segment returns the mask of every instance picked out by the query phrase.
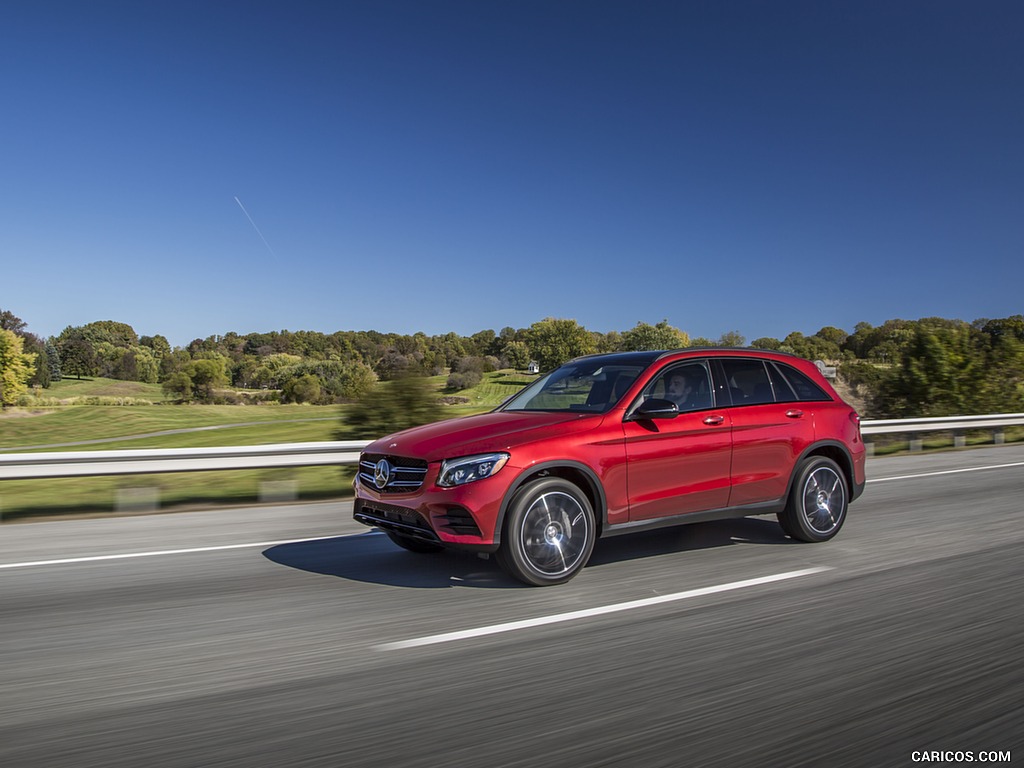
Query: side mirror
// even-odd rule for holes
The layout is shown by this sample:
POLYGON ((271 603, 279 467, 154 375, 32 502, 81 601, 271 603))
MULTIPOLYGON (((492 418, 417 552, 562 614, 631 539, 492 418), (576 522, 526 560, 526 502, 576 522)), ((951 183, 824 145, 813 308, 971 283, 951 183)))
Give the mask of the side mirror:
POLYGON ((678 406, 672 401, 661 399, 653 398, 647 400, 642 403, 634 410, 629 417, 633 420, 675 419, 679 414, 678 406))

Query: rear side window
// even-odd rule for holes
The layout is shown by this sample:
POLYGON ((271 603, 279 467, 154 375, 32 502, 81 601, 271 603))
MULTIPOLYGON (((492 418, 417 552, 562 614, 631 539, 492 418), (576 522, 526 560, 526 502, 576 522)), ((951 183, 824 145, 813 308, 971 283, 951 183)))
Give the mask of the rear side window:
POLYGON ((726 379, 726 385, 731 394, 733 405, 750 405, 771 403, 775 401, 771 384, 764 362, 760 360, 732 359, 723 359, 722 363, 726 379))
POLYGON ((731 395, 733 405, 754 405, 777 402, 810 402, 831 401, 832 399, 822 388, 806 375, 789 365, 770 361, 734 358, 722 360, 727 387, 731 395))
POLYGON ((788 365, 775 362, 775 367, 780 371, 791 386, 799 401, 831 401, 832 399, 822 388, 803 373, 788 365))
POLYGON ((767 365, 768 370, 775 396, 776 402, 795 402, 800 400, 788 382, 776 366, 772 364, 767 365))

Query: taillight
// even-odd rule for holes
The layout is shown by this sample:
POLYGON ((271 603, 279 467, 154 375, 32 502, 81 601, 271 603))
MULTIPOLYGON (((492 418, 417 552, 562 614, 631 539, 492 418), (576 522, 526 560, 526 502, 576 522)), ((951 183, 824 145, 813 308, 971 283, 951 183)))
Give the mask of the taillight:
POLYGON ((857 412, 851 411, 849 415, 850 420, 854 425, 856 427, 858 436, 860 435, 861 418, 857 412))

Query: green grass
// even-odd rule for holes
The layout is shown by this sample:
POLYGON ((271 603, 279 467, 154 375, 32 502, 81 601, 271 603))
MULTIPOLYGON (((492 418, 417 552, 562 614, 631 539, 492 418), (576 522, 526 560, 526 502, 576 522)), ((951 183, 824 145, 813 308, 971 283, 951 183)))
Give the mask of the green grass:
POLYGON ((69 378, 52 383, 50 387, 36 392, 39 397, 66 400, 74 398, 102 396, 106 397, 143 399, 155 403, 165 402, 167 399, 160 384, 151 384, 100 378, 87 378, 79 379, 69 378))
MULTIPOLYGON (((0 415, 0 451, 27 450, 70 450, 83 450, 243 445, 331 440, 346 406, 272 405, 174 405, 158 399, 159 386, 102 379, 71 379, 56 383, 46 393, 48 398, 67 399, 85 397, 150 399, 155 405, 71 405, 13 408, 0 415), (87 443, 72 446, 68 443, 87 443)), ((446 376, 433 377, 431 381, 440 394, 464 398, 466 402, 446 407, 446 413, 453 416, 490 410, 536 377, 506 371, 485 374, 480 385, 457 393, 445 390, 446 376)))
POLYGON ((537 376, 507 371, 496 371, 498 372, 484 374, 484 380, 476 387, 454 394, 469 397, 473 404, 496 406, 525 386, 536 380, 537 376))
POLYGON ((0 416, 0 450, 23 450, 30 446, 52 446, 85 441, 118 441, 62 448, 58 450, 94 450, 123 447, 192 447, 210 445, 241 445, 329 440, 342 414, 343 406, 261 405, 257 406, 160 405, 156 406, 86 406, 12 409, 0 416), (116 439, 159 433, 220 426, 214 431, 192 432, 127 440, 116 439), (259 426, 229 426, 250 424, 259 421, 259 426))
POLYGON ((72 516, 77 517, 153 511, 148 509, 125 508, 121 500, 123 492, 135 489, 157 489, 159 511, 260 503, 267 483, 287 481, 293 485, 297 500, 317 500, 341 498, 351 495, 352 467, 306 467, 283 469, 216 471, 110 477, 70 478, 0 482, 0 522, 72 516))
MULTIPOLYGON (((40 393, 42 398, 73 403, 79 398, 121 398, 128 402, 149 401, 153 405, 58 405, 9 409, 0 416, 0 453, 203 447, 330 441, 344 414, 345 406, 266 405, 178 405, 165 402, 160 386, 101 379, 67 379, 40 393)), ((274 470, 243 470, 0 482, 0 520, 73 515, 109 514, 118 511, 123 489, 157 488, 161 509, 259 502, 264 483, 284 480, 294 484, 299 500, 337 498, 351 495, 352 467, 312 467, 274 470)), ((464 392, 445 392, 446 375, 431 379, 439 394, 466 397, 468 402, 445 407, 445 415, 453 417, 489 410, 535 378, 506 371, 486 374, 480 385, 464 392)))
POLYGON ((438 389, 440 395, 461 398, 465 398, 467 402, 456 405, 449 406, 453 415, 465 415, 493 409, 527 385, 536 380, 537 376, 519 373, 507 370, 485 373, 480 385, 460 391, 450 391, 445 388, 447 376, 433 377, 431 380, 438 389))
MULTIPOLYGON (((0 453, 43 451, 67 451, 194 447, 330 441, 342 415, 343 406, 300 406, 292 405, 238 406, 163 405, 157 406, 68 406, 35 412, 29 409, 14 410, 0 416, 0 453), (168 434, 136 437, 158 432, 175 432, 168 434), (85 443, 58 448, 61 443, 85 443), (176 432, 198 428, 203 431, 176 432), (26 446, 45 446, 29 450, 26 446), (84 442, 102 439, 101 443, 84 442)), ((118 512, 120 492, 127 488, 157 488, 160 509, 259 502, 265 482, 286 480, 294 483, 298 500, 340 498, 351 494, 352 469, 345 467, 308 467, 289 469, 217 471, 114 477, 70 478, 0 482, 0 521, 55 516, 108 514, 118 512)))

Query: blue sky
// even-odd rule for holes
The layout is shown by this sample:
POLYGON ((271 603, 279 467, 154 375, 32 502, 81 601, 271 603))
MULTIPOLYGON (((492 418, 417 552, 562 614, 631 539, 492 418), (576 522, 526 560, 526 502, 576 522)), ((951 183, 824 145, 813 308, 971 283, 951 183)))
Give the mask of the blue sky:
POLYGON ((34 0, 0 9, 0 308, 13 311, 39 336, 105 318, 131 324, 141 335, 165 334, 174 345, 223 332, 367 330, 467 334, 564 316, 603 333, 666 320, 696 337, 737 330, 748 339, 891 319, 1004 317, 1024 310, 1024 4, 1017 2, 748 2, 370 1, 131 2, 34 0))

